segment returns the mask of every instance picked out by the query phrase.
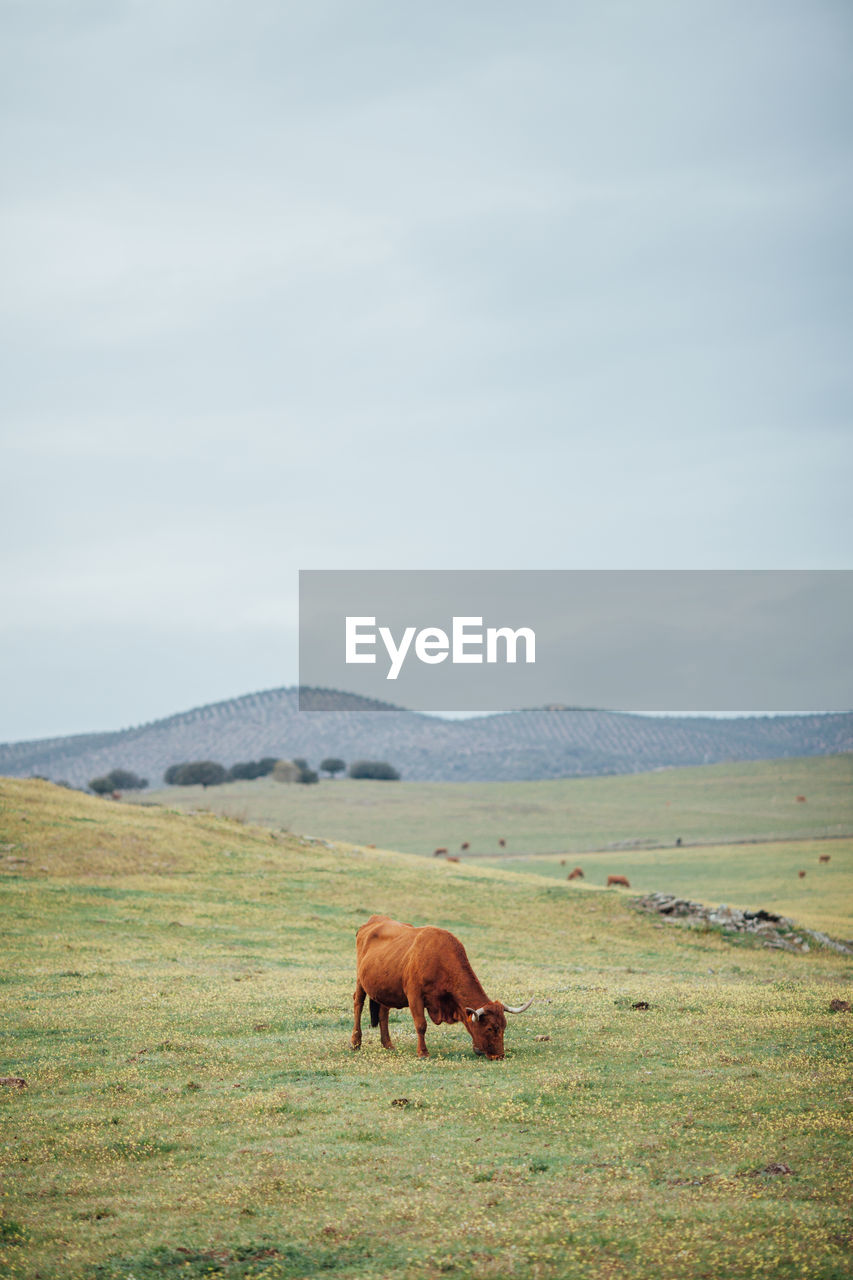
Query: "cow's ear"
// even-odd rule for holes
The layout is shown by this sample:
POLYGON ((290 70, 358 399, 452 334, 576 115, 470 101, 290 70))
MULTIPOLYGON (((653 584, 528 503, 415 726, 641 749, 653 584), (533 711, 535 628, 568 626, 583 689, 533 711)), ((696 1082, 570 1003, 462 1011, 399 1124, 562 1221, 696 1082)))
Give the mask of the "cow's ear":
POLYGON ((477 1022, 479 1017, 479 1011, 469 1007, 466 1007, 465 1012, 473 1022, 477 1022))

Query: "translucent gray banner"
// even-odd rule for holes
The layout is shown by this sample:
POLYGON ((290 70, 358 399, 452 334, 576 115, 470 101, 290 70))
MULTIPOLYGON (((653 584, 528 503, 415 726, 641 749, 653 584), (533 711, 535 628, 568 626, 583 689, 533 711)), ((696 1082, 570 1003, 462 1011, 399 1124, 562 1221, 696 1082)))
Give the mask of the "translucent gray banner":
POLYGON ((552 704, 640 712, 825 712, 853 710, 853 571, 301 571, 300 576, 300 709, 341 709, 341 703, 321 691, 338 690, 419 711, 506 711, 552 704))

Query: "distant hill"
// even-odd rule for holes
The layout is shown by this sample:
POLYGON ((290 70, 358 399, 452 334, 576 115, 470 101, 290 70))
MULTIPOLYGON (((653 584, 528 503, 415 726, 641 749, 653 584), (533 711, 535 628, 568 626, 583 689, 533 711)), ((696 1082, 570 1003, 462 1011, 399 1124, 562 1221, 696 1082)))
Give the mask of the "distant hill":
POLYGON ((264 756, 306 757, 315 767, 324 756, 382 759, 392 762, 407 780, 446 781, 503 781, 642 772, 664 767, 840 753, 853 750, 853 713, 728 719, 655 717, 576 708, 550 707, 451 721, 398 709, 368 710, 381 705, 329 690, 325 695, 330 711, 297 711, 297 689, 284 687, 211 704, 131 729, 0 745, 0 775, 43 776, 80 785, 116 767, 131 769, 158 786, 168 765, 189 759, 212 759, 227 765, 264 756))

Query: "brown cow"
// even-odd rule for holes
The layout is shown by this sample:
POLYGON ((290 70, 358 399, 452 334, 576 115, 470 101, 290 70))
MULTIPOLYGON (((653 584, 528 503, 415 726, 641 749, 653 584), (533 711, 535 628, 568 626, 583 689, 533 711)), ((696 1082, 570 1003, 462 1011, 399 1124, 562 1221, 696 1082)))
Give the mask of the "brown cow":
POLYGON ((435 849, 433 856, 435 857, 442 856, 447 856, 448 851, 446 847, 440 847, 435 849))
POLYGON ((467 842, 463 842, 460 847, 462 851, 467 851, 470 847, 469 843, 467 842))
POLYGON ((805 878, 806 874, 806 870, 799 870, 798 873, 798 877, 802 879, 803 878, 805 878))
POLYGON ((802 795, 798 795, 796 798, 796 802, 801 803, 806 803, 806 796, 802 795))
POLYGON ((576 867, 567 875, 567 880, 576 880, 574 879, 584 878, 584 874, 581 868, 576 867))
POLYGON ((456 856, 448 855, 446 861, 450 863, 456 863, 456 864, 460 863, 460 859, 456 856))
POLYGON ((499 847, 504 848, 506 847, 506 840, 503 838, 499 838, 498 842, 499 846, 499 847))
POLYGON ((828 863, 830 860, 830 855, 824 854, 819 856, 819 863, 828 863))
POLYGON ((606 887, 619 886, 630 888, 630 883, 626 877, 619 875, 608 875, 606 887))
POLYGON ((362 1046, 361 1016, 365 999, 369 998, 371 1026, 379 1026, 382 1047, 393 1048, 388 1028, 389 1009, 410 1007, 418 1039, 418 1057, 429 1057, 425 1041, 426 1012, 435 1024, 462 1022, 472 1037, 474 1052, 495 1061, 504 1057, 505 1012, 520 1013, 530 1006, 532 999, 520 1007, 506 1006, 499 1001, 490 1001, 472 969, 463 945, 451 932, 432 926, 415 927, 375 914, 357 931, 357 981, 354 996, 354 1028, 350 1042, 354 1050, 362 1046))

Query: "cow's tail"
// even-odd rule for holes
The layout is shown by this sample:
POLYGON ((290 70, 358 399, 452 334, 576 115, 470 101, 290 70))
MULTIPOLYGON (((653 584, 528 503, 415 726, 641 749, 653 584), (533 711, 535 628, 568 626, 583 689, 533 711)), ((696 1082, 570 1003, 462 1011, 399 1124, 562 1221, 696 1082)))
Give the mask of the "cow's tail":
POLYGON ((379 1025, 379 1020, 380 1004, 372 998, 369 999, 370 1022, 371 1026, 375 1027, 379 1025))

